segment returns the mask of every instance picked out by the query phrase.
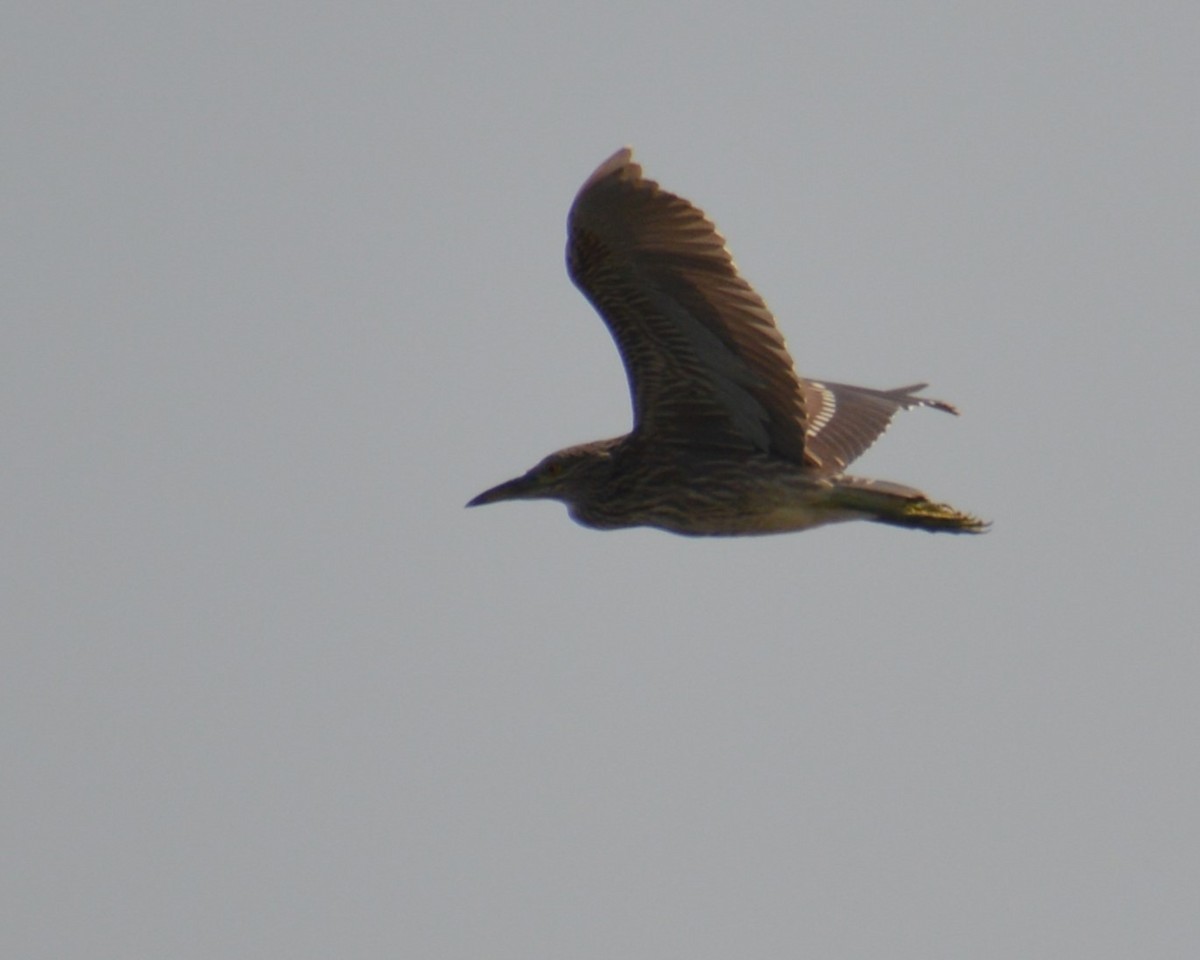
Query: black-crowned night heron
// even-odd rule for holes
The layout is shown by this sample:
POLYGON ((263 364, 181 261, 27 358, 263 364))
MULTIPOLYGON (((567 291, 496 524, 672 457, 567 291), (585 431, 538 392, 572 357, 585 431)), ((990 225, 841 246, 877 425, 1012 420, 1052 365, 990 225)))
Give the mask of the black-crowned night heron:
POLYGON ((924 406, 955 413, 949 404, 916 395, 925 385, 879 390, 799 378, 766 303, 739 275, 720 235, 699 208, 644 178, 629 149, 621 149, 601 165, 581 187, 568 217, 567 265, 571 277, 606 322, 622 357, 632 394, 634 427, 627 436, 574 446, 550 455, 522 476, 479 494, 469 507, 506 500, 550 498, 564 501, 576 522, 595 528, 650 526, 685 535, 744 535, 794 531, 832 522, 860 519, 932 531, 981 532, 987 524, 904 485, 847 476, 842 471, 879 437, 897 410, 924 406))

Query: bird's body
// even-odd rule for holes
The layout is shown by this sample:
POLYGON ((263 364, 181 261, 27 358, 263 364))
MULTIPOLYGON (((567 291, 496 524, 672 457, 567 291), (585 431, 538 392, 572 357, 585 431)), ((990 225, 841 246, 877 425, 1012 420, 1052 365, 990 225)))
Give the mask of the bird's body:
POLYGON ((469 506, 511 499, 548 498, 564 500, 574 520, 597 529, 649 526, 687 535, 749 535, 801 530, 831 522, 862 519, 929 530, 980 532, 986 524, 901 485, 846 476, 842 470, 882 434, 897 410, 923 405, 955 413, 948 404, 916 395, 923 384, 888 391, 799 379, 767 306, 738 274, 719 233, 696 207, 645 179, 626 148, 601 165, 581 188, 569 216, 567 261, 570 274, 606 322, 618 346, 629 378, 634 409, 634 431, 623 437, 579 445, 552 454, 526 474, 478 495, 469 506))

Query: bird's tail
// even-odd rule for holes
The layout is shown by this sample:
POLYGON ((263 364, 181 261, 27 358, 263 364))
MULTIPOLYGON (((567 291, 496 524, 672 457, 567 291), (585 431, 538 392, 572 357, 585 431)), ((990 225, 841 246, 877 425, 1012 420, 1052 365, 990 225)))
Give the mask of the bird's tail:
POLYGON ((891 525, 925 530, 930 532, 981 533, 987 530, 989 523, 944 504, 934 502, 915 489, 889 482, 844 477, 837 480, 837 487, 831 497, 831 502, 840 507, 865 514, 867 519, 891 525))

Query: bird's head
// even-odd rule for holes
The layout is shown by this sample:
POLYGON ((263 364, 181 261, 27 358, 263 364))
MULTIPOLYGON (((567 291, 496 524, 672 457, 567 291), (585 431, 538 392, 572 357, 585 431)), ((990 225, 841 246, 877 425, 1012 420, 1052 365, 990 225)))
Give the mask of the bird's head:
POLYGON ((601 441, 563 449, 548 456, 523 475, 495 486, 476 496, 466 506, 471 507, 509 500, 526 499, 557 499, 573 506, 584 501, 597 492, 611 471, 611 450, 617 441, 601 441))

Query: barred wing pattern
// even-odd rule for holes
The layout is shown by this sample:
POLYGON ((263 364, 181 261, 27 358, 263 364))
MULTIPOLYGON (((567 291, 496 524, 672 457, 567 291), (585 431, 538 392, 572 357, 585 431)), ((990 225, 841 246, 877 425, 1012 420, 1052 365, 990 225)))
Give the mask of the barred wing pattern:
POLYGON ((765 303, 738 274, 721 236, 698 208, 643 178, 628 149, 622 149, 601 165, 582 187, 569 214, 567 259, 570 276, 603 318, 615 340, 629 377, 634 413, 634 433, 647 440, 753 449, 804 462, 804 396, 783 340, 765 303))
POLYGON ((601 315, 616 342, 630 383, 636 436, 648 442, 755 450, 805 465, 822 474, 837 474, 881 435, 897 410, 925 404, 953 412, 948 405, 912 395, 924 385, 885 391, 804 380, 797 376, 785 344, 765 303, 740 275, 715 225, 695 206, 645 178, 626 147, 605 161, 580 188, 568 218, 567 268, 573 280, 601 315))
POLYGON ((819 465, 822 473, 839 473, 870 447, 887 428, 898 410, 924 406, 957 415, 957 410, 947 402, 914 395, 928 385, 923 383, 890 390, 880 390, 820 381, 802 380, 809 416, 807 425, 808 453, 819 465))

